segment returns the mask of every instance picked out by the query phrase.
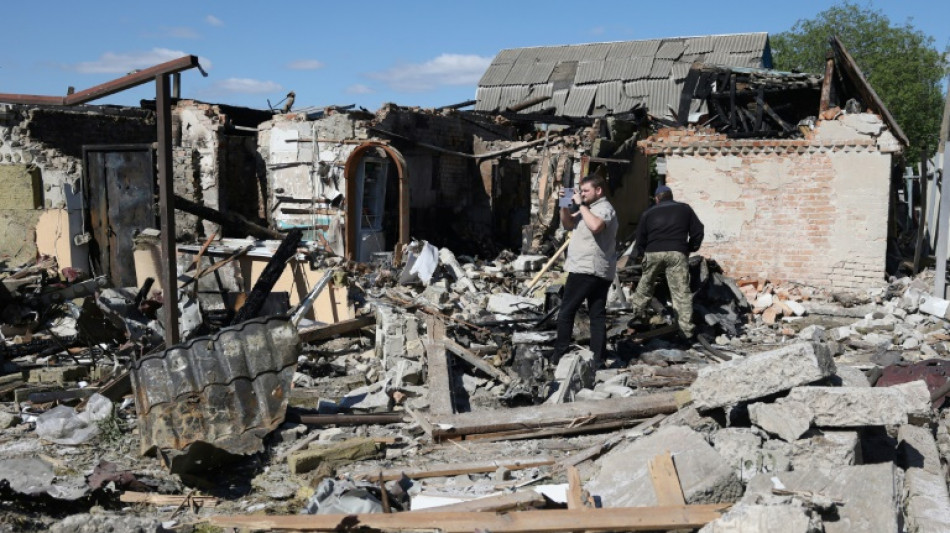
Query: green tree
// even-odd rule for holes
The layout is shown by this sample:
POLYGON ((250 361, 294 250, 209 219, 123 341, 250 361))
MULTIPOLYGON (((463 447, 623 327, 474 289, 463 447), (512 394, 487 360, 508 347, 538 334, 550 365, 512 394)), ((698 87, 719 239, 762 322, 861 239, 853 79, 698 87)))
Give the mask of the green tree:
POLYGON ((911 144, 908 159, 917 160, 920 148, 925 147, 931 154, 937 147, 944 100, 940 82, 947 73, 947 56, 936 49, 933 38, 914 28, 909 21, 901 25, 894 24, 880 11, 846 1, 835 5, 809 19, 800 20, 789 30, 771 37, 775 69, 823 73, 829 36, 837 34, 872 86, 906 134, 911 144))

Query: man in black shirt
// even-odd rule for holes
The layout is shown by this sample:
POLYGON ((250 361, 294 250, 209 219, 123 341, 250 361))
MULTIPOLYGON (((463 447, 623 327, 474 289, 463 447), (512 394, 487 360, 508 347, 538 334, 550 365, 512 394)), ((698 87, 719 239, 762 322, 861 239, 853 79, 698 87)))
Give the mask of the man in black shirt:
POLYGON ((638 224, 634 257, 644 256, 643 273, 632 300, 634 313, 641 314, 652 297, 656 280, 661 272, 665 272, 680 330, 685 337, 691 340, 694 336, 694 326, 692 322, 692 299, 689 287, 688 255, 700 248, 704 235, 704 227, 689 204, 674 202, 671 188, 661 184, 655 191, 655 205, 644 212, 638 224))

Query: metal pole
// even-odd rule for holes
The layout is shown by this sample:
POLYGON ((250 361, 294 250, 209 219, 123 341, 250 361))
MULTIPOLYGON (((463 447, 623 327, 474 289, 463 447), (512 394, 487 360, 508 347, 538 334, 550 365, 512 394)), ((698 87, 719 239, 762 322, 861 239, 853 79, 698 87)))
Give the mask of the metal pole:
POLYGON ((173 99, 180 99, 181 89, 181 73, 174 73, 172 78, 173 82, 172 87, 172 91, 171 95, 173 99))
POLYGON ((919 200, 919 208, 917 222, 917 233, 913 266, 913 273, 916 275, 920 270, 921 261, 924 249, 924 239, 926 235, 927 221, 927 191, 928 171, 927 150, 922 148, 921 153, 920 175, 919 182, 920 191, 919 200))
MULTIPOLYGON (((938 234, 935 257, 936 261, 936 268, 934 286, 934 296, 941 298, 946 298, 946 275, 948 244, 948 230, 950 230, 950 190, 942 187, 940 202, 938 225, 938 234)), ((946 179, 950 168, 946 154, 950 152, 945 144, 943 163, 942 176, 942 180, 946 179)))
POLYGON ((172 147, 170 81, 169 74, 163 74, 155 77, 156 86, 157 146, 159 193, 159 209, 161 221, 161 246, 163 258, 163 296, 165 341, 166 349, 180 342, 178 311, 177 257, 174 198, 172 172, 172 147))

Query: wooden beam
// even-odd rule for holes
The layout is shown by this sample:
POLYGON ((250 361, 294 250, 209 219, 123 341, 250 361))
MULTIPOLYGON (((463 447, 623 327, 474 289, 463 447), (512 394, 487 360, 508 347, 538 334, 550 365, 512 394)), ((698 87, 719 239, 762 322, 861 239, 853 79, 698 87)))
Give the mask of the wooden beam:
POLYGON ((192 503, 200 507, 216 507, 221 501, 217 498, 212 496, 192 495, 171 495, 130 491, 125 491, 120 496, 120 501, 126 503, 139 503, 163 506, 176 505, 184 505, 192 503))
POLYGON ((338 323, 300 328, 298 332, 302 341, 309 342, 333 338, 355 331, 371 325, 375 324, 375 315, 368 315, 361 317, 342 321, 338 323))
POLYGON ((654 489, 657 499, 657 503, 661 506, 674 506, 686 504, 681 485, 676 470, 671 453, 668 450, 664 453, 658 455, 651 460, 648 465, 654 489))
POLYGON ((913 263, 913 274, 915 275, 920 271, 927 226, 927 215, 928 161, 926 148, 921 148, 920 174, 919 185, 920 190, 919 201, 920 208, 917 222, 918 224, 913 263))
POLYGON ((528 431, 554 427, 576 427, 580 422, 591 423, 649 417, 658 414, 675 412, 678 408, 673 393, 658 393, 649 395, 624 398, 611 398, 606 400, 574 402, 566 404, 545 404, 533 406, 445 415, 431 416, 429 420, 433 425, 433 439, 438 440, 454 438, 470 435, 508 431, 528 431))
POLYGON ((834 70, 834 56, 833 52, 829 50, 826 54, 826 65, 820 97, 819 113, 822 113, 830 108, 831 93, 834 70))
POLYGON ((569 510, 582 510, 587 509, 585 503, 585 498, 583 494, 583 489, 578 469, 571 465, 567 470, 568 483, 569 487, 567 493, 567 504, 569 510))
POLYGON ((225 213, 192 201, 178 195, 174 195, 174 208, 196 216, 201 219, 210 221, 237 232, 262 239, 283 239, 284 235, 275 230, 258 225, 235 213, 225 213))
POLYGON ((427 382, 430 413, 438 415, 451 414, 455 412, 452 395, 450 367, 446 352, 445 323, 435 317, 427 316, 427 336, 424 342, 427 360, 428 374, 427 382))
POLYGON ((253 516, 217 516, 206 519, 213 525, 220 527, 279 530, 320 531, 351 531, 364 528, 392 531, 437 530, 446 533, 467 533, 481 530, 496 533, 540 533, 568 531, 648 531, 699 528, 721 516, 730 504, 589 509, 582 511, 564 510, 521 511, 508 513, 438 512, 424 513, 295 515, 253 516))
POLYGON ((637 419, 627 419, 595 423, 589 423, 589 420, 580 421, 577 425, 525 431, 512 431, 466 435, 460 440, 491 442, 503 440, 517 440, 536 439, 593 433, 625 428, 641 421, 637 419))
POLYGON ((493 366, 477 355, 449 338, 444 338, 443 342, 446 348, 466 362, 473 366, 484 373, 494 378, 502 383, 507 384, 511 382, 511 377, 498 368, 493 366))
POLYGON ((627 433, 627 435, 614 435, 602 442, 592 446, 572 456, 563 459, 558 462, 556 466, 557 469, 563 469, 577 465, 587 460, 595 458, 608 451, 616 445, 624 440, 631 433, 636 434, 640 433, 656 425, 668 416, 662 413, 640 423, 627 433))
POLYGON ((439 465, 434 465, 424 469, 402 469, 398 468, 375 472, 355 474, 354 479, 373 481, 378 481, 380 475, 384 481, 397 480, 404 476, 413 479, 420 479, 436 477, 450 477, 459 475, 494 472, 501 467, 511 471, 553 465, 555 461, 546 455, 530 458, 518 458, 476 462, 439 465))
POLYGON ((231 325, 235 325, 257 317, 270 293, 285 269, 288 261, 296 255, 298 245, 302 237, 302 231, 298 229, 292 229, 270 259, 251 290, 244 304, 231 321, 231 325))

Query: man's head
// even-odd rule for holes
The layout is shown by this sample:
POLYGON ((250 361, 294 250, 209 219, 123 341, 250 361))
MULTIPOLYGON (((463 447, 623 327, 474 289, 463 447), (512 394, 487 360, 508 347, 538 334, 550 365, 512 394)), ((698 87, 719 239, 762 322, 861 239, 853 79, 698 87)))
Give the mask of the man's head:
POLYGON ((606 181, 601 175, 592 174, 583 178, 580 183, 580 194, 583 201, 589 204, 605 196, 606 192, 606 181))
POLYGON ((665 200, 673 200, 673 195, 672 191, 667 185, 659 185, 655 191, 654 197, 656 202, 658 203, 665 200))

